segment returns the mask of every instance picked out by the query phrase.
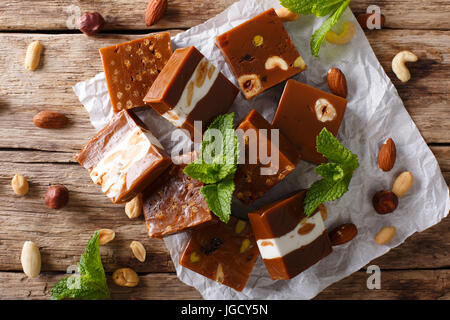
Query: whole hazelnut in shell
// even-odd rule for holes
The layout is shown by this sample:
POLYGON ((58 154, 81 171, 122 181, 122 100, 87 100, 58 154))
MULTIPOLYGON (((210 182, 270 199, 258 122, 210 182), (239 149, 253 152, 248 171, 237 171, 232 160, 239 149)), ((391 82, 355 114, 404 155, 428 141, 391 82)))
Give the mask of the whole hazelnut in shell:
POLYGON ((45 202, 47 206, 54 209, 58 209, 62 208, 68 203, 69 197, 69 193, 67 188, 63 185, 53 185, 55 186, 50 186, 47 190, 45 196, 45 202))
POLYGON ((398 204, 398 198, 393 192, 386 190, 381 190, 383 191, 379 191, 374 195, 372 200, 373 206, 376 212, 380 214, 387 214, 392 212, 397 208, 398 204))

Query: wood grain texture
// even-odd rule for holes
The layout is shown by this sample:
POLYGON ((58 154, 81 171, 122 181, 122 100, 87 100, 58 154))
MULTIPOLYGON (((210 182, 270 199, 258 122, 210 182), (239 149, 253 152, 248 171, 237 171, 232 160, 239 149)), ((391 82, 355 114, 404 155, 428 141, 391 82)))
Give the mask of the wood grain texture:
MULTIPOLYGON (((167 29, 173 34, 211 18, 236 1, 220 0, 212 2, 201 0, 169 0, 168 14, 156 25, 148 29, 143 22, 147 0, 128 1, 34 0, 31 7, 28 1, 12 0, 0 2, 0 38, 0 163, 0 299, 47 299, 49 287, 62 277, 67 267, 76 264, 93 230, 108 228, 116 230, 116 240, 101 248, 102 259, 108 275, 119 267, 130 267, 141 273, 141 284, 136 288, 119 288, 109 280, 114 299, 197 299, 201 297, 197 291, 181 283, 176 277, 170 257, 162 241, 147 239, 144 219, 128 220, 122 206, 113 205, 90 180, 88 174, 72 158, 73 153, 79 150, 94 133, 87 114, 73 93, 72 86, 102 71, 98 48, 144 36, 119 34, 167 29), (68 32, 66 22, 70 15, 69 5, 78 6, 81 11, 99 11, 107 20, 106 33, 90 38, 80 34, 57 34, 68 32), (19 257, 24 240, 33 240, 40 246, 43 262, 43 272, 38 279, 27 279, 22 272, 19 257), (42 109, 62 111, 70 118, 70 125, 63 130, 45 130, 34 127, 32 117, 42 109), (64 183, 70 190, 69 206, 61 210, 53 210, 46 207, 42 201, 48 185, 64 183), (27 72, 23 66, 26 47, 31 41, 40 39, 45 48, 40 66, 34 73, 27 72), (22 173, 30 180, 30 193, 23 198, 13 195, 9 181, 15 173, 22 173), (133 258, 129 245, 132 240, 140 240, 147 249, 147 260, 144 264, 133 258)), ((366 35, 387 74, 393 81, 406 107, 426 141, 433 144, 431 148, 437 158, 448 185, 450 180, 450 119, 448 115, 450 78, 450 2, 443 0, 428 1, 425 6, 421 0, 383 0, 372 3, 365 0, 352 0, 351 7, 356 14, 364 12, 369 4, 379 5, 387 20, 385 30, 367 31, 366 35), (411 81, 405 84, 399 82, 391 70, 391 59, 399 50, 411 50, 419 56, 419 62, 409 65, 412 75, 411 81)), ((382 290, 369 290, 365 287, 368 274, 362 270, 324 290, 317 299, 449 299, 450 245, 450 218, 446 218, 439 224, 423 232, 412 235, 405 243, 370 263, 382 267, 382 290)))
MULTIPOLYGON (((214 1, 194 0, 169 0, 168 10, 161 21, 150 28, 146 27, 144 19, 145 10, 148 0, 137 0, 132 2, 125 0, 95 1, 69 0, 50 1, 44 0, 33 0, 33 7, 23 0, 13 0, 0 2, 0 30, 68 30, 67 20, 71 26, 71 16, 74 11, 73 6, 79 7, 80 12, 89 12, 96 11, 102 14, 107 22, 105 30, 144 30, 153 29, 188 28, 204 22, 204 21, 213 17, 237 1, 235 0, 218 0, 214 1)), ((383 14, 387 17, 386 28, 416 29, 450 29, 450 22, 448 18, 450 11, 450 3, 445 0, 428 1, 424 6, 422 0, 385 0, 369 2, 365 0, 353 0, 350 6, 356 14, 366 12, 368 4, 375 4, 379 6, 383 14)))
MULTIPOLYGON (((367 279, 370 275, 363 270, 355 273, 338 283, 327 288, 318 295, 315 299, 359 299, 363 300, 370 299, 436 299, 449 300, 450 284, 448 280, 450 276, 450 270, 417 270, 401 271, 381 270, 381 290, 367 290, 367 279)), ((193 288, 184 284, 173 274, 156 274, 140 275, 140 284, 134 288, 124 288, 116 286, 111 280, 111 275, 107 276, 112 299, 137 299, 154 300, 163 299, 167 300, 174 299, 200 299, 201 295, 193 288)), ((49 299, 49 292, 54 283, 63 277, 63 274, 45 273, 34 279, 29 279, 22 273, 0 272, 0 299, 49 299)))

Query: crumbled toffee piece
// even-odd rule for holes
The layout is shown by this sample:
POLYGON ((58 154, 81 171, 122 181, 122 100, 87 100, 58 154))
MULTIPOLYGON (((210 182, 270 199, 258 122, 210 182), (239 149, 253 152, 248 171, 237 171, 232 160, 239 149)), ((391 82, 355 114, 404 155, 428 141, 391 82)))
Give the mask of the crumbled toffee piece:
POLYGON ((274 86, 306 69, 306 65, 273 8, 264 12, 221 35, 216 38, 216 44, 221 50, 233 72, 244 95, 247 99, 251 99, 270 87, 274 86))
POLYGON ((114 203, 122 203, 132 199, 167 169, 172 162, 158 140, 144 126, 132 111, 124 110, 114 116, 112 120, 87 143, 74 157, 82 166, 88 170, 94 183, 100 185, 104 193, 114 203))
POLYGON ((150 238, 161 238, 168 235, 184 231, 209 222, 216 222, 215 217, 209 209, 208 205, 201 192, 202 183, 184 174, 184 165, 173 165, 156 181, 145 190, 143 194, 143 210, 146 221, 148 233, 150 238))
POLYGON ((245 164, 239 164, 235 177, 236 189, 234 195, 244 204, 249 205, 262 196, 283 179, 295 169, 300 159, 300 153, 284 136, 280 131, 278 145, 272 142, 272 129, 276 129, 268 122, 256 111, 252 110, 241 123, 237 129, 242 130, 246 157, 245 164), (273 163, 263 164, 260 157, 260 148, 266 148, 268 157, 278 152, 278 167, 273 163), (257 158, 256 163, 252 164, 250 153, 256 154, 257 158), (268 169, 269 174, 260 172, 263 168, 268 169))
POLYGON ((220 221, 215 224, 197 229, 192 231, 184 250, 180 257, 179 263, 183 266, 208 278, 230 287, 237 291, 241 291, 245 286, 259 254, 258 249, 252 231, 248 222, 231 217, 229 222, 226 224, 220 221), (214 250, 203 251, 207 248, 214 248, 214 250))
POLYGON ((199 136, 218 115, 226 113, 231 106, 239 90, 212 64, 194 47, 187 47, 175 51, 162 71, 151 87, 143 101, 149 105, 163 117, 170 122, 176 127, 188 130, 194 140, 194 121, 202 121, 202 127, 198 132, 199 136))
POLYGON ((256 211, 249 214, 250 222, 262 257, 268 271, 272 279, 290 279, 307 269, 332 252, 331 243, 320 212, 317 211, 309 217, 306 217, 303 210, 306 191, 303 190, 287 198, 268 205, 256 211))
POLYGON ((298 82, 294 80, 289 80, 286 84, 284 91, 280 100, 278 108, 272 122, 273 126, 280 129, 284 134, 300 151, 302 159, 317 164, 324 163, 328 161, 316 150, 316 137, 324 127, 336 136, 337 134, 346 110, 347 100, 343 98, 298 82))
POLYGON ((153 34, 147 37, 100 49, 107 84, 114 113, 116 113, 123 109, 130 109, 135 107, 144 106, 143 98, 171 56, 172 50, 169 33, 163 32, 164 33, 153 34))

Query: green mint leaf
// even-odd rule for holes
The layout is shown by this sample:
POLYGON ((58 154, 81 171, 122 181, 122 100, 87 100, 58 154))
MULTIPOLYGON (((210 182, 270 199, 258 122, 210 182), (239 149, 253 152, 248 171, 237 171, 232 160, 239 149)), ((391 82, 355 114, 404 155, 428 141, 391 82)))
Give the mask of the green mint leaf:
POLYGON ((201 188, 201 191, 205 198, 211 211, 222 221, 226 223, 228 222, 231 214, 231 206, 232 196, 235 188, 234 179, 234 175, 230 175, 230 176, 218 183, 206 185, 201 188))
POLYGON ((340 181, 344 178, 345 174, 343 169, 342 169, 341 165, 332 163, 325 163, 327 164, 322 164, 316 167, 314 170, 317 174, 323 177, 327 180, 336 181, 340 181))
POLYGON ((316 145, 317 151, 330 161, 333 162, 319 165, 315 168, 315 172, 324 178, 317 181, 308 189, 304 203, 304 211, 307 216, 311 215, 321 203, 335 200, 341 197, 347 192, 353 173, 359 166, 358 159, 356 155, 342 145, 336 137, 324 127, 316 138, 316 145))
POLYGON ((348 6, 351 0, 346 0, 341 3, 339 7, 335 10, 333 14, 329 16, 327 20, 315 31, 311 39, 310 46, 312 55, 317 57, 319 53, 320 48, 326 35, 331 28, 337 23, 344 12, 348 6))
POLYGON ((318 17, 322 17, 326 16, 330 14, 339 8, 339 6, 346 0, 316 0, 312 2, 315 2, 311 11, 311 13, 317 16, 318 17))
POLYGON ((355 170, 359 165, 357 156, 349 150, 343 146, 335 136, 324 127, 316 138, 316 145, 317 151, 330 161, 336 163, 340 164, 346 167, 350 170, 355 170))
POLYGON ((86 248, 78 263, 79 275, 72 275, 62 279, 51 288, 51 299, 56 300, 67 298, 90 300, 110 298, 110 295, 106 280, 105 274, 101 260, 99 249, 99 234, 97 230, 90 239, 86 248))
POLYGON ((341 197, 348 191, 348 186, 350 181, 347 176, 344 180, 335 181, 326 179, 322 179, 313 183, 307 192, 304 203, 304 207, 305 215, 308 216, 312 214, 321 203, 335 200, 341 197))
POLYGON ((203 136, 201 157, 184 168, 184 173, 193 178, 201 181, 206 184, 216 183, 224 179, 231 174, 235 173, 237 167, 238 151, 238 143, 234 128, 234 113, 218 116, 208 128, 203 136))
POLYGON ((314 6, 315 2, 314 0, 280 0, 280 4, 291 11, 299 14, 306 15, 311 14, 314 6))

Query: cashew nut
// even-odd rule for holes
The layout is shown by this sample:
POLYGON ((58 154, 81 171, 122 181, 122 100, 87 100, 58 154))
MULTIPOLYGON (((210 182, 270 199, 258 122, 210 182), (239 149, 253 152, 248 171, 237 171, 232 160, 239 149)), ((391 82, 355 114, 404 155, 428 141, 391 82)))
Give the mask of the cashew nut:
POLYGON ((288 65, 284 59, 278 56, 272 56, 268 58, 265 63, 265 68, 266 70, 270 70, 275 68, 278 67, 283 70, 285 71, 288 70, 288 65))
POLYGON ((326 35, 326 40, 331 43, 336 44, 345 44, 349 42, 354 36, 356 32, 356 25, 352 22, 346 22, 345 21, 344 26, 342 33, 338 34, 332 30, 328 31, 326 35))
POLYGON ((300 17, 299 16, 297 13, 292 12, 288 9, 284 7, 279 7, 281 8, 276 9, 276 13, 283 23, 284 22, 294 21, 296 20, 300 17))
POLYGON ((411 76, 411 75, 408 69, 405 64, 407 62, 415 62, 419 59, 416 55, 409 51, 402 51, 398 53, 397 54, 392 61, 392 69, 395 74, 401 82, 406 82, 410 80, 411 76))

